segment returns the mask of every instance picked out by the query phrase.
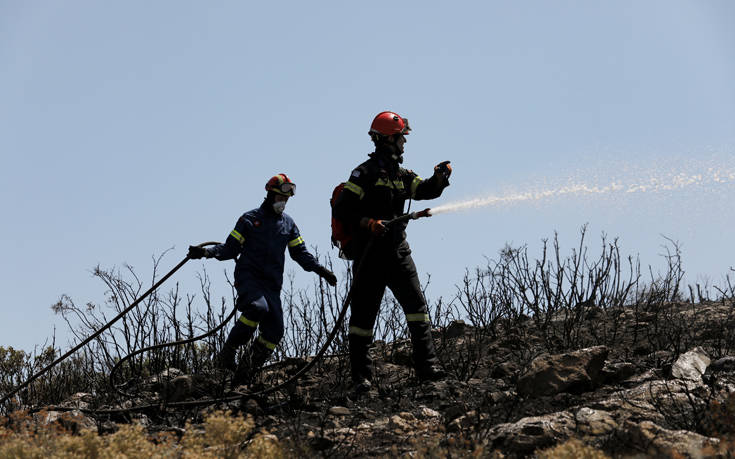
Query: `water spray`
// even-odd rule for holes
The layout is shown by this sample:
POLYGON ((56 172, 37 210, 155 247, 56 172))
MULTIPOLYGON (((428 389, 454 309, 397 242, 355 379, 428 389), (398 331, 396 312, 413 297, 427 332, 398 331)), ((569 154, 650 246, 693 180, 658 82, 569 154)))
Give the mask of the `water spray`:
POLYGON ((546 199, 568 196, 591 196, 614 195, 627 196, 642 193, 658 193, 674 191, 696 186, 731 184, 735 182, 735 169, 723 170, 710 167, 703 171, 692 173, 681 172, 664 175, 648 172, 648 179, 626 182, 622 180, 613 180, 607 185, 602 186, 571 182, 566 185, 538 190, 484 196, 441 205, 424 211, 428 216, 442 213, 473 209, 490 206, 512 205, 527 202, 536 202, 546 199))

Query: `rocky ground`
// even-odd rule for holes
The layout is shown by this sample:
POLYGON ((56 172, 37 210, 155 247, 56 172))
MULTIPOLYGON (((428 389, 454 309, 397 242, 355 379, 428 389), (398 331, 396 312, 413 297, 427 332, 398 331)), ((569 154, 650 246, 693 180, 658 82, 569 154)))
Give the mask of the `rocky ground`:
MULTIPOLYGON (((518 318, 512 322, 499 320, 481 329, 458 321, 434 333, 441 359, 452 376, 443 381, 419 383, 410 366, 410 342, 376 343, 372 351, 376 365, 376 385, 369 393, 351 393, 345 356, 330 356, 286 390, 262 396, 246 395, 236 400, 198 408, 170 408, 167 403, 216 395, 223 386, 214 378, 178 374, 174 368, 139 389, 135 397, 111 408, 127 408, 140 403, 159 404, 141 411, 111 414, 77 411, 72 430, 91 428, 107 434, 127 422, 141 423, 152 432, 181 432, 187 421, 198 422, 207 411, 223 408, 252 415, 259 432, 264 430, 285 443, 292 456, 366 457, 385 456, 431 457, 435 456, 526 457, 575 437, 613 457, 730 457, 735 450, 728 439, 735 429, 735 316, 732 303, 723 302, 698 304, 670 303, 663 307, 608 309, 590 307, 548 318, 518 318)), ((291 360, 271 365, 252 391, 287 379, 304 361, 291 360)), ((61 404, 65 409, 98 407, 90 394, 80 394, 61 404)), ((50 422, 60 417, 60 411, 48 406, 39 422, 50 422)))

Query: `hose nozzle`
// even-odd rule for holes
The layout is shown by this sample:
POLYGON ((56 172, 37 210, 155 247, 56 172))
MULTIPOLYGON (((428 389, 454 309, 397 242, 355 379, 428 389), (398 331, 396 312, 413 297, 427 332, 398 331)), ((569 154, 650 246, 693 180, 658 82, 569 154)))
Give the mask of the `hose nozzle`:
POLYGON ((414 212, 410 214, 411 216, 410 218, 413 220, 424 217, 431 217, 430 208, 426 208, 426 209, 419 211, 414 212))
POLYGON ((416 211, 411 213, 404 214, 392 220, 386 221, 383 223, 387 226, 398 223, 405 222, 409 220, 414 220, 419 218, 431 216, 429 207, 425 209, 420 211, 416 211))

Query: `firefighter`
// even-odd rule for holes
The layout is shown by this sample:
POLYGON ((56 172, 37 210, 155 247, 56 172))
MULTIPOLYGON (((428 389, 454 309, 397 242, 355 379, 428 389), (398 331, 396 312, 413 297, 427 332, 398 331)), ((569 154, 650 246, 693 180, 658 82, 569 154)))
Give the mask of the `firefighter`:
POLYGON ((432 176, 425 180, 413 172, 401 167, 406 137, 410 130, 408 120, 393 112, 386 111, 378 114, 373 121, 369 133, 376 150, 369 155, 369 159, 354 169, 333 205, 333 217, 346 226, 353 238, 341 249, 346 258, 355 260, 353 267, 354 279, 349 327, 349 345, 352 379, 357 391, 370 390, 373 364, 367 352, 373 338, 373 328, 386 287, 390 288, 405 314, 412 342, 414 363, 417 376, 420 380, 437 380, 446 376, 436 356, 431 335, 431 327, 425 298, 421 290, 417 272, 406 237, 406 223, 387 226, 382 222, 404 214, 405 200, 422 200, 437 198, 449 184, 448 179, 452 171, 448 160, 437 165, 432 176), (371 237, 373 241, 369 251, 365 251, 371 237))
POLYGON ((289 198, 294 195, 296 186, 285 174, 278 174, 269 179, 265 186, 267 194, 262 204, 257 208, 243 214, 223 244, 210 247, 190 246, 188 256, 193 259, 204 258, 215 258, 219 260, 237 259, 234 276, 237 293, 236 307, 242 314, 230 333, 217 359, 218 367, 234 371, 233 386, 251 382, 253 375, 269 358, 284 334, 283 314, 280 296, 283 278, 285 250, 288 246, 290 256, 306 271, 314 272, 326 280, 332 286, 336 285, 337 278, 331 271, 320 265, 316 259, 308 250, 293 219, 283 211, 289 198), (258 329, 258 336, 248 348, 244 357, 236 367, 235 358, 238 348, 249 343, 258 329))

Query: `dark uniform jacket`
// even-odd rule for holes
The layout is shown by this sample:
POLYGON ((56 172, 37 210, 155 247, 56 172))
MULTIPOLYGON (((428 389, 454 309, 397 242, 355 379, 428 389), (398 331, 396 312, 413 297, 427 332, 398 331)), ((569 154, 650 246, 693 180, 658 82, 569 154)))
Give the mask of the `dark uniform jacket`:
MULTIPOLYGON (((336 200, 333 209, 333 216, 345 224, 354 237, 343 249, 348 258, 354 259, 362 252, 370 237, 369 231, 359 226, 360 220, 365 217, 382 220, 389 220, 404 214, 405 201, 409 199, 421 200, 439 197, 449 181, 442 175, 434 175, 428 179, 424 180, 412 171, 400 167, 397 163, 377 154, 372 153, 369 159, 353 170, 341 193, 336 200)), ((405 230, 407 222, 391 225, 386 235, 378 239, 374 248, 386 250, 408 249, 405 230)))
POLYGON ((263 288, 279 292, 282 286, 286 246, 290 255, 305 271, 314 271, 319 265, 314 256, 309 253, 296 225, 292 218, 285 213, 278 215, 269 204, 264 202, 260 207, 247 212, 240 217, 225 242, 207 249, 209 255, 221 260, 237 258, 234 279, 238 293, 242 290, 252 293, 263 288))

